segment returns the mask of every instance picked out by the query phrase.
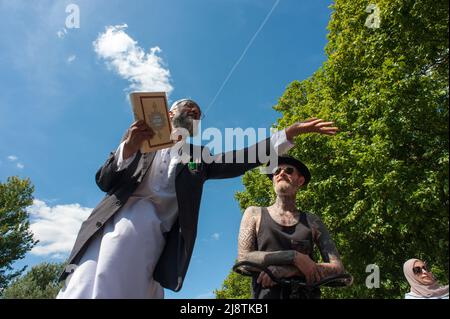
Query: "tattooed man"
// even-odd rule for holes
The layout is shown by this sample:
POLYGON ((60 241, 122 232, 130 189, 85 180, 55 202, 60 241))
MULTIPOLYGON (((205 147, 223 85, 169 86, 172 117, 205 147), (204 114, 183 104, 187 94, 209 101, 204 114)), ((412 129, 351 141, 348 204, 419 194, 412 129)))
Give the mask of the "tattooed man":
MULTIPOLYGON (((279 156, 278 161, 278 166, 269 177, 271 178, 276 195, 275 203, 268 207, 250 207, 245 210, 241 223, 238 246, 238 261, 248 261, 267 266, 277 278, 298 277, 304 277, 307 283, 318 281, 322 278, 343 272, 344 268, 334 243, 327 229, 320 219, 315 215, 297 210, 296 195, 300 188, 305 186, 310 180, 311 176, 306 165, 294 158, 287 156, 279 156), (322 264, 315 262, 313 258, 314 244, 318 247, 323 260, 322 264)), ((289 289, 275 284, 265 272, 261 272, 258 277, 254 277, 252 284, 254 299, 279 299, 290 294, 289 289)), ((320 298, 320 289, 310 292, 309 298, 320 298)))

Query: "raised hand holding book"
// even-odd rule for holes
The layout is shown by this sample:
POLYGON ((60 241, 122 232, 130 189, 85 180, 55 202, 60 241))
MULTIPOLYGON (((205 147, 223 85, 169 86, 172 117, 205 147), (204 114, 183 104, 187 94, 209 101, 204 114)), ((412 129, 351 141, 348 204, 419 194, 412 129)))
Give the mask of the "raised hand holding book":
POLYGON ((153 137, 143 142, 140 152, 145 153, 173 146, 174 142, 171 138, 171 133, 172 129, 168 111, 168 106, 166 94, 165 92, 134 92, 130 94, 130 99, 135 120, 143 120, 155 133, 153 137))

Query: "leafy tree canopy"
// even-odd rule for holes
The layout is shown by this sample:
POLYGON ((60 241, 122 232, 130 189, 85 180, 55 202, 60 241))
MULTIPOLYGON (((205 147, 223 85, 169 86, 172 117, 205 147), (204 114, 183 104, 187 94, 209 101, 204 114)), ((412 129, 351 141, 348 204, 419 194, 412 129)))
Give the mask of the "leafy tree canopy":
POLYGON ((22 180, 17 177, 9 177, 5 183, 0 183, 0 292, 7 286, 11 279, 21 274, 26 269, 13 270, 12 264, 17 260, 23 258, 25 254, 38 242, 33 240, 33 236, 29 228, 29 222, 26 207, 31 205, 33 200, 32 194, 34 189, 29 180, 27 179, 22 180))
MULTIPOLYGON (((314 117, 333 120, 342 131, 333 137, 312 135, 300 135, 290 154, 304 161, 312 171, 312 180, 306 189, 297 195, 298 208, 319 215, 332 233, 346 268, 356 279, 351 289, 324 290, 324 297, 401 298, 409 288, 403 275, 402 266, 407 259, 415 257, 428 261, 439 280, 448 282, 449 240, 449 140, 448 39, 449 5, 447 0, 338 0, 333 4, 326 50, 328 60, 307 80, 292 82, 274 108, 283 114, 276 124, 280 130, 295 122, 314 117), (368 289, 365 284, 366 268, 370 264, 376 264, 380 270, 380 289, 368 289), (376 4, 379 11, 380 24, 377 29, 364 26, 370 13, 365 10, 370 3, 376 4)), ((236 195, 241 207, 269 205, 274 200, 270 182, 256 170, 246 174, 242 179, 246 190, 236 195)), ((226 281, 228 288, 237 285, 226 281)))

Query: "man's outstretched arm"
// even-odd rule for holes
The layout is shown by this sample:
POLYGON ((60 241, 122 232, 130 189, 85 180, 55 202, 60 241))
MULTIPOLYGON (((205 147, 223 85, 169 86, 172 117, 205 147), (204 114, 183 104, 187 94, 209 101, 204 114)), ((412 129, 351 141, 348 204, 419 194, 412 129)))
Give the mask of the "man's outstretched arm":
MULTIPOLYGON (((306 121, 295 123, 283 130, 278 131, 270 137, 244 149, 221 154, 211 157, 211 161, 207 166, 207 172, 208 178, 215 179, 226 178, 230 178, 242 175, 248 170, 268 162, 273 158, 282 155, 294 146, 294 138, 300 134, 315 133, 327 135, 335 135, 339 128, 332 126, 334 122, 325 122, 324 120, 314 118, 306 121)), ((207 156, 210 154, 203 154, 207 156)))

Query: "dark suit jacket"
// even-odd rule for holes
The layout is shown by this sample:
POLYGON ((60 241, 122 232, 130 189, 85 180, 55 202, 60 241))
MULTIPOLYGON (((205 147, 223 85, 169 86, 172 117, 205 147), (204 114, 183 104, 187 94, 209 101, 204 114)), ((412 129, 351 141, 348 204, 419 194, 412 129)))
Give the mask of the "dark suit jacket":
MULTIPOLYGON (((203 186, 208 179, 230 178, 243 175, 246 171, 262 164, 257 155, 256 162, 250 163, 248 154, 258 154, 259 147, 264 147, 266 156, 271 150, 270 137, 246 149, 215 155, 216 162, 206 163, 201 159, 197 169, 190 169, 187 164, 179 163, 176 168, 176 174, 175 185, 178 204, 178 217, 170 231, 166 234, 166 244, 154 272, 154 279, 164 287, 176 291, 181 289, 188 267, 193 250, 197 232, 198 216, 203 186), (232 163, 225 163, 225 158, 233 159, 232 163), (239 158, 244 159, 243 163, 236 163, 239 158)), ((105 163, 96 174, 96 181, 99 188, 107 194, 82 224, 72 251, 68 260, 68 264, 77 264, 90 241, 110 218, 119 211, 141 182, 151 166, 155 153, 142 154, 138 152, 132 163, 124 170, 116 172, 116 162, 115 155, 113 151, 105 163)), ((73 269, 69 265, 59 279, 64 280, 73 269)), ((191 160, 194 146, 191 145, 191 160)))

